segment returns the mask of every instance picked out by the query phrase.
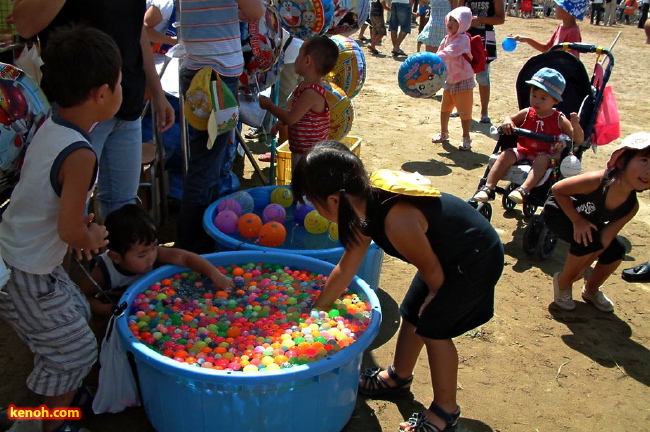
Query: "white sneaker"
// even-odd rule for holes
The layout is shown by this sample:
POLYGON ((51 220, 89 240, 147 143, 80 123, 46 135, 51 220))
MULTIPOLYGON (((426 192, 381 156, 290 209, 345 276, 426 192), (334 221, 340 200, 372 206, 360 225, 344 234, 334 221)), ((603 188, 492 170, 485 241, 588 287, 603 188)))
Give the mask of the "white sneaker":
POLYGON ((576 305, 572 297, 572 289, 564 290, 560 289, 558 280, 560 272, 556 272, 553 277, 554 297, 554 302, 556 306, 563 310, 567 311, 571 311, 575 309, 576 305))
POLYGON ((582 297, 585 302, 590 303, 599 310, 603 312, 613 312, 614 308, 613 302, 605 296, 603 292, 599 290, 593 294, 588 294, 583 285, 582 297))
POLYGON ((472 142, 471 138, 467 137, 463 137, 461 143, 461 144, 458 148, 463 151, 470 151, 472 142))

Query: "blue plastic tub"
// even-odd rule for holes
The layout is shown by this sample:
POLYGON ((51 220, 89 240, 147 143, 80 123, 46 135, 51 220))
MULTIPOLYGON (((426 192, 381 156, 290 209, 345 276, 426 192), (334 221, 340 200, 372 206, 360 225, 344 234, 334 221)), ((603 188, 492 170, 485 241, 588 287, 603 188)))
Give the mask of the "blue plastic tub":
MULTIPOLYGON (((381 308, 377 297, 364 281, 356 277, 348 289, 367 298, 372 308, 372 317, 367 330, 351 345, 332 355, 314 363, 273 371, 258 372, 254 374, 203 369, 175 361, 157 353, 139 342, 128 328, 126 313, 117 320, 118 331, 126 349, 134 354, 145 411, 150 422, 158 432, 195 432, 199 431, 276 432, 339 432, 351 418, 355 406, 360 365, 363 352, 377 336, 381 321, 381 308)), ((214 265, 229 265, 256 262, 286 265, 324 274, 331 272, 333 265, 317 259, 273 252, 242 251, 205 255, 214 265)), ((184 270, 179 267, 165 266, 147 275, 131 286, 121 299, 131 305, 135 297, 155 282, 184 270)))
MULTIPOLYGON (((293 207, 287 211, 287 240, 284 245, 274 248, 262 246, 251 243, 249 239, 244 239, 236 232, 228 235, 215 227, 214 220, 218 212, 218 206, 223 200, 233 195, 229 195, 221 198, 208 207, 204 215, 203 224, 206 231, 217 242, 217 251, 232 251, 241 250, 268 251, 307 256, 328 262, 336 265, 343 254, 344 249, 338 241, 332 241, 327 234, 316 235, 307 233, 304 228, 289 228, 293 219, 293 207)), ((357 275, 366 282, 373 290, 377 289, 382 268, 383 252, 373 241, 368 249, 365 257, 358 270, 357 275)), ((269 197, 273 189, 280 187, 292 188, 286 185, 258 187, 246 190, 253 197, 255 204, 254 212, 261 216, 264 207, 269 204, 269 197)))

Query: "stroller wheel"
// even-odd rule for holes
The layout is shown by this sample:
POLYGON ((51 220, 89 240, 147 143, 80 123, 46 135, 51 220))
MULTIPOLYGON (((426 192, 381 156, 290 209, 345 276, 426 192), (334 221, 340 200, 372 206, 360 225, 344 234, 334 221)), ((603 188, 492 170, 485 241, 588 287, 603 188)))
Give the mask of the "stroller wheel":
POLYGON ((510 182, 507 187, 506 187, 502 196, 502 207, 507 211, 513 210, 515 208, 516 204, 516 203, 508 198, 509 193, 515 190, 518 187, 514 183, 510 182))
POLYGON ((479 203, 477 208, 478 212, 482 215, 489 221, 491 221, 492 212, 492 208, 491 204, 487 203, 479 203))
POLYGON ((465 201, 475 209, 477 209, 480 203, 472 198, 469 199, 465 201))
POLYGON ((523 248, 525 253, 529 255, 533 255, 536 251, 540 236, 541 229, 543 228, 543 222, 537 217, 529 223, 524 232, 523 239, 523 248))
POLYGON ((537 253, 541 260, 545 260, 549 259, 553 253, 557 243, 557 239, 556 235, 550 232, 546 226, 543 226, 540 232, 539 236, 539 240, 537 246, 537 253))
POLYGON ((538 206, 528 203, 524 203, 523 208, 523 213, 525 217, 530 217, 534 215, 538 207, 538 206))

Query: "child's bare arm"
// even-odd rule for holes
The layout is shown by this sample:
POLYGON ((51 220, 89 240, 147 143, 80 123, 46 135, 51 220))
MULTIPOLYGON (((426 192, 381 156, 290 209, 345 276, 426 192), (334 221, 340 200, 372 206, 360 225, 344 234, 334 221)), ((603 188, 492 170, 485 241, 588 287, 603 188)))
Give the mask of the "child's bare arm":
POLYGON ((506 116, 502 125, 502 129, 505 134, 509 135, 513 133, 513 128, 523 123, 528 113, 528 108, 525 108, 516 114, 512 116, 506 116))
POLYGON ((324 100, 319 93, 312 89, 305 89, 301 95, 288 111, 272 103, 269 98, 260 95, 260 107, 269 111, 280 121, 281 121, 287 125, 291 125, 297 122, 311 109, 317 108, 320 103, 324 103, 324 100))
POLYGON ((584 131, 580 124, 580 117, 577 113, 573 112, 570 115, 570 123, 572 127, 573 135, 567 134, 572 137, 572 138, 575 143, 583 143, 585 138, 584 135, 584 131))
POLYGON ((171 264, 184 267, 188 267, 196 272, 208 277, 216 288, 223 289, 227 289, 234 288, 234 281, 224 275, 211 263, 206 259, 199 255, 182 249, 162 247, 158 246, 158 260, 164 264, 171 264))
POLYGON ((93 186, 94 178, 94 168, 96 164, 96 156, 90 148, 79 148, 65 158, 58 175, 58 182, 61 188, 60 200, 57 224, 58 233, 61 239, 76 250, 85 252, 86 258, 90 258, 90 251, 97 252, 108 244, 107 238, 108 233, 105 227, 90 221, 85 214, 88 190, 93 186))
POLYGON ((531 38, 519 35, 516 35, 512 36, 516 41, 526 43, 528 44, 535 49, 541 52, 547 52, 550 48, 550 44, 544 44, 537 41, 531 38))

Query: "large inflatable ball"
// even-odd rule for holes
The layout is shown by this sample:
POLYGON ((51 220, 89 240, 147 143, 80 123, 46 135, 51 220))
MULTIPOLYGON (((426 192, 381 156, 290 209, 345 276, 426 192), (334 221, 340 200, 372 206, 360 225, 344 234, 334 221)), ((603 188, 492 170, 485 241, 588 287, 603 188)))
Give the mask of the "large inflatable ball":
POLYGON ((342 89, 335 84, 330 82, 324 82, 324 86, 326 90, 326 98, 330 108, 330 133, 329 138, 332 140, 340 140, 350 132, 354 118, 354 107, 351 100, 342 89))
POLYGON ((17 180, 25 152, 36 131, 49 115, 50 106, 45 96, 33 79, 22 71, 14 66, 8 64, 0 63, 0 187, 13 185, 17 180))
POLYGON ((398 72, 398 82, 402 91, 409 96, 417 98, 433 98, 441 88, 446 78, 446 68, 442 59, 436 54, 429 52, 418 52, 408 57, 401 65, 398 72))
POLYGON ((273 82, 267 84, 265 74, 276 66, 280 60, 284 41, 279 12, 274 4, 269 4, 264 15, 259 21, 248 24, 244 23, 240 24, 242 48, 244 59, 244 70, 240 79, 244 86, 260 87, 260 91, 270 86, 273 82))
POLYGON ((348 97, 352 98, 357 95, 363 86, 366 76, 366 64, 363 52, 357 43, 352 39, 342 35, 335 35, 330 37, 336 44, 339 50, 339 55, 335 68, 324 78, 337 85, 345 92, 348 97))
POLYGON ((302 39, 306 39, 323 34, 328 30, 332 22, 334 11, 334 5, 333 0, 285 0, 280 1, 279 10, 282 26, 294 36, 302 39))

